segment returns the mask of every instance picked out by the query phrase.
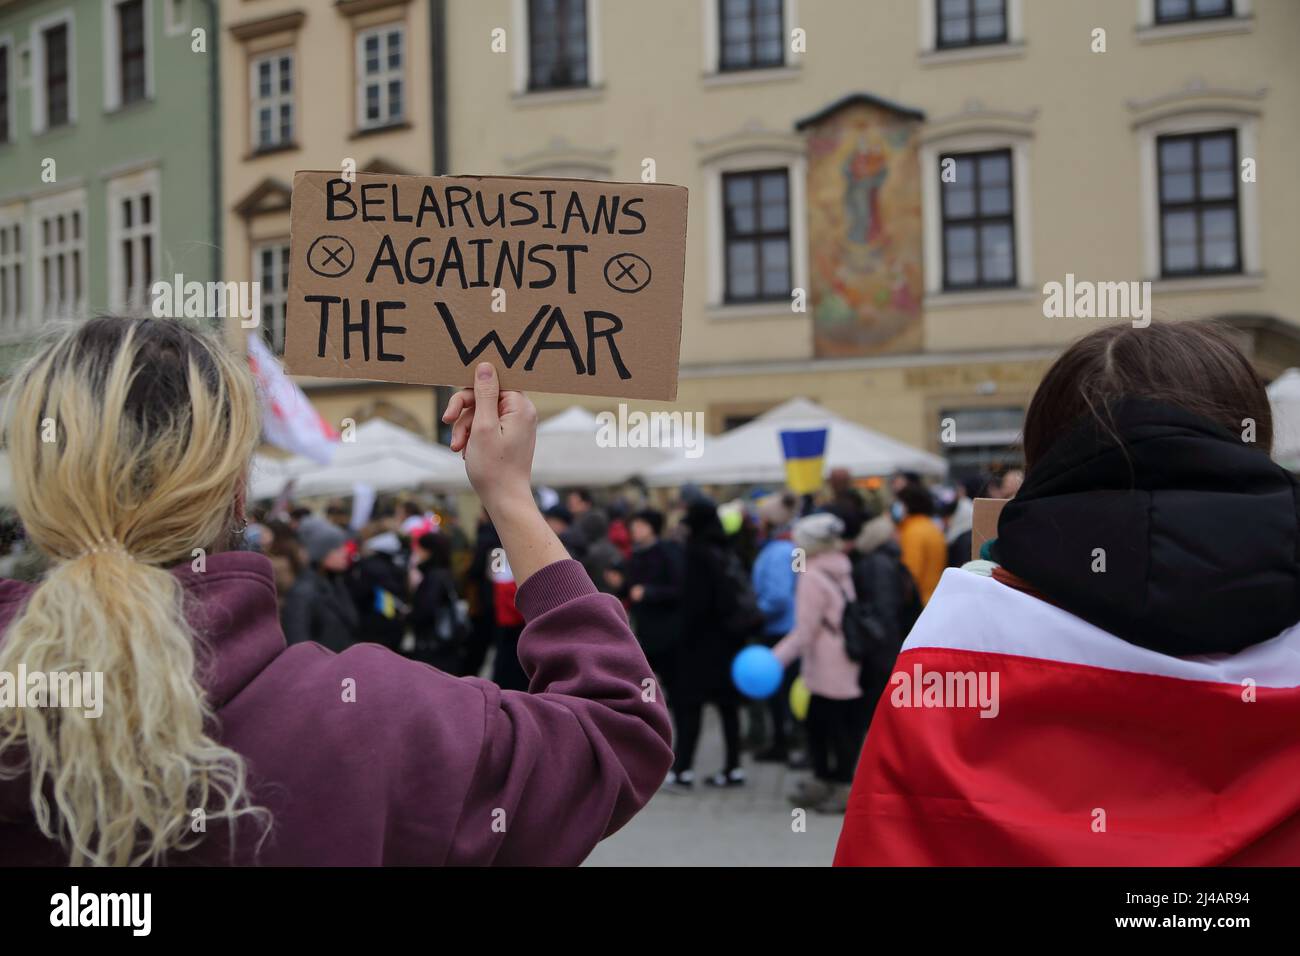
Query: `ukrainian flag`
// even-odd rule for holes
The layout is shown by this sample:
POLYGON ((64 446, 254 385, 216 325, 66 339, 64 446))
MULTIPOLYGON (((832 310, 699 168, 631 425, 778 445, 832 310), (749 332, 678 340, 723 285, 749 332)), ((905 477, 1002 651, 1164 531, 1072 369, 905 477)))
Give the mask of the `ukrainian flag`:
POLYGON ((787 484, 791 491, 800 495, 814 493, 822 487, 824 459, 828 433, 828 427, 817 429, 780 431, 780 437, 785 463, 787 484))
POLYGON ((397 615, 397 602, 393 594, 385 589, 376 586, 374 590, 375 594, 375 602, 374 607, 375 611, 385 618, 392 619, 397 615))

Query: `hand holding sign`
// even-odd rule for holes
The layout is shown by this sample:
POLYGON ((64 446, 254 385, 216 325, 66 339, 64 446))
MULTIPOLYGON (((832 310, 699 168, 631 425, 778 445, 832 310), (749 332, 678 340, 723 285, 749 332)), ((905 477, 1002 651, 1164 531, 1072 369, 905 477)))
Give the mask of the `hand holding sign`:
POLYGON ((450 448, 462 452, 471 483, 491 514, 495 506, 524 499, 532 506, 531 469, 536 437, 537 413, 531 401, 519 391, 501 391, 496 372, 488 362, 477 365, 473 389, 463 389, 453 395, 442 417, 445 423, 454 423, 450 448))
POLYGON ((455 393, 442 417, 444 422, 455 422, 451 448, 463 452, 469 478, 488 512, 506 550, 514 578, 520 586, 541 567, 566 559, 569 554, 542 516, 531 494, 530 477, 537 427, 537 411, 531 402, 519 391, 501 391, 497 375, 490 363, 480 363, 476 368, 473 388, 455 393))

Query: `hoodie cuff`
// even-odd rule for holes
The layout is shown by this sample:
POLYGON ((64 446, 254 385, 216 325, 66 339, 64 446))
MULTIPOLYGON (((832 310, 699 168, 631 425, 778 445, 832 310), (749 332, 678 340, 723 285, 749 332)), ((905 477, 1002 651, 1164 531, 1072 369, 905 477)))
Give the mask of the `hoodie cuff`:
POLYGON ((598 593, 583 566, 577 560, 567 559, 554 562, 537 571, 518 588, 515 598, 516 607, 528 622, 541 615, 572 600, 598 593))

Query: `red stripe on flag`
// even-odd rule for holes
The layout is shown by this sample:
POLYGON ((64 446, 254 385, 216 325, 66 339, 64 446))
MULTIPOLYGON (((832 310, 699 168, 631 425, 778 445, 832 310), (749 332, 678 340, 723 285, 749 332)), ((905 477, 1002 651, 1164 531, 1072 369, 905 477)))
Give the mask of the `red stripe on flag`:
POLYGON ((1300 856, 1300 688, 1256 688, 1254 702, 1245 702, 1243 686, 1112 670, 1065 662, 947 648, 919 647, 900 654, 892 683, 879 703, 859 764, 835 859, 837 865, 1121 865, 1298 864, 1300 856), (919 663, 924 673, 998 673, 997 717, 981 718, 979 707, 895 707, 903 689, 900 672, 911 680, 919 663))

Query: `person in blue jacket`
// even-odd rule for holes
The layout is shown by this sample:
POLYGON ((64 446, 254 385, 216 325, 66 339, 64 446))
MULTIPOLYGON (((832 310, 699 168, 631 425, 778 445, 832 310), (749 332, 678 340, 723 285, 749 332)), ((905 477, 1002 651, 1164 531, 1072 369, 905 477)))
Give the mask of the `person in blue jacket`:
MULTIPOLYGON (((759 501, 757 507, 764 543, 755 560, 752 570, 752 581, 758 605, 764 616, 762 640, 766 646, 772 647, 794 627, 796 573, 794 569, 794 546, 789 530, 796 515, 797 502, 793 495, 786 492, 767 496, 759 501)), ((797 673, 797 663, 787 669, 782 688, 765 702, 772 728, 770 743, 755 754, 756 761, 783 762, 788 758, 790 732, 794 720, 789 708, 789 688, 797 673)))

